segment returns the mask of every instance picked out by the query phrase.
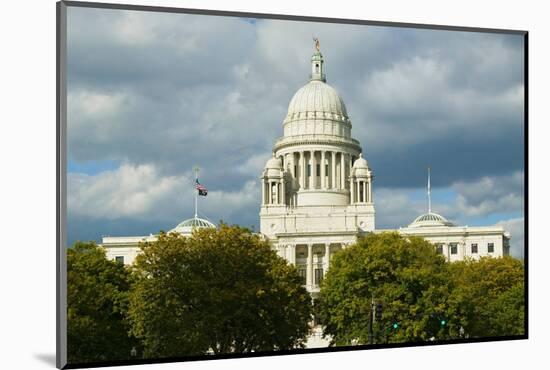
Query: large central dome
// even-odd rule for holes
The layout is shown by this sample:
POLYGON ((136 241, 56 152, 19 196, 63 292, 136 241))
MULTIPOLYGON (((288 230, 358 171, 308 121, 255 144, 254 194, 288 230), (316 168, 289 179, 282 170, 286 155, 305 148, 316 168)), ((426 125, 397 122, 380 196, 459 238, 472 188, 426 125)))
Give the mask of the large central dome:
POLYGON ((343 101, 335 89, 323 81, 317 80, 312 80, 296 92, 290 102, 288 109, 287 120, 291 120, 313 116, 321 118, 329 118, 339 120, 348 120, 346 107, 343 101))
POLYGON ((318 51, 313 54, 311 61, 311 70, 309 82, 298 90, 294 95, 289 103, 287 115, 283 121, 284 133, 284 137, 298 137, 302 138, 306 135, 320 135, 337 137, 351 140, 351 122, 348 116, 345 104, 335 89, 326 83, 326 77, 324 71, 324 59, 321 53, 318 51))

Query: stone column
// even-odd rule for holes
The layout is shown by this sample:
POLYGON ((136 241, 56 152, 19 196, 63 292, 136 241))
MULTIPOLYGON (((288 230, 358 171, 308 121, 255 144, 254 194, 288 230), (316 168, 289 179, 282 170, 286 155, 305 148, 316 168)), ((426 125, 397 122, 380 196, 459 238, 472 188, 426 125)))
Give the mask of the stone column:
POLYGON ((305 186, 305 153, 302 151, 299 152, 300 156, 300 174, 299 181, 301 191, 305 186))
POLYGON ((286 203, 286 197, 285 180, 284 176, 285 175, 281 176, 281 204, 285 205, 286 203))
POLYGON ((326 189, 326 173, 325 169, 326 169, 325 163, 326 159, 325 157, 326 151, 322 150, 324 151, 321 151, 321 166, 320 164, 321 170, 321 189, 326 189))
POLYGON ((310 153, 311 171, 310 175, 311 175, 310 185, 309 188, 312 189, 316 189, 317 187, 317 183, 316 179, 317 177, 316 168, 316 164, 315 151, 311 150, 310 153))
POLYGON ((353 178, 350 175, 350 204, 354 204, 355 200, 354 201, 355 192, 354 190, 355 186, 353 178))
POLYGON ((345 189, 345 153, 343 152, 341 152, 341 178, 340 185, 342 190, 345 189))
POLYGON ((367 203, 367 182, 365 181, 363 181, 363 202, 366 203, 367 203))
POLYGON ((372 203, 372 188, 371 177, 369 177, 367 181, 368 185, 368 202, 371 203, 372 203))
POLYGON ((306 286, 311 287, 313 284, 313 279, 312 272, 313 262, 312 249, 313 245, 310 243, 307 245, 308 249, 307 263, 306 272, 306 286))
POLYGON ((337 152, 333 151, 331 153, 331 166, 332 172, 331 185, 331 189, 335 189, 337 188, 336 183, 336 153, 337 152))

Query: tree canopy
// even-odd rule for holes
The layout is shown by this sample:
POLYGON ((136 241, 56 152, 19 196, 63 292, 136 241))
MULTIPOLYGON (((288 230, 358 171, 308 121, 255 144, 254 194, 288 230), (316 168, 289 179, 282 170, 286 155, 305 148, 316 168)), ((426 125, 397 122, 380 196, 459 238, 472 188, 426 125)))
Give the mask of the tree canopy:
POLYGON ((303 345, 309 330, 309 322, 311 318, 311 298, 303 286, 295 268, 276 255, 268 243, 245 228, 223 225, 216 229, 199 229, 194 231, 191 237, 161 233, 157 241, 141 244, 142 252, 136 259, 134 267, 136 281, 130 297, 129 318, 132 323, 132 333, 144 343, 146 357, 169 357, 202 354, 210 352, 217 353, 263 351, 292 348, 303 345))
POLYGON ((135 339, 128 335, 129 327, 124 317, 127 305, 127 296, 130 286, 130 275, 123 264, 107 260, 104 251, 93 242, 77 242, 72 248, 67 249, 67 300, 68 306, 67 315, 68 363, 80 363, 121 360, 130 358, 130 352, 138 343, 135 339))
POLYGON ((439 333, 438 320, 444 310, 444 301, 448 292, 445 282, 445 259, 435 252, 433 245, 420 238, 404 238, 397 233, 368 234, 355 244, 339 252, 332 258, 330 268, 322 284, 318 305, 320 322, 325 326, 325 334, 331 335, 334 345, 369 344, 369 324, 373 301, 382 305, 382 316, 373 327, 373 333, 378 342, 410 342, 426 340, 439 333), (398 326, 396 331, 394 324, 398 326))
POLYGON ((471 260, 461 261, 449 264, 448 268, 451 293, 448 301, 447 316, 456 318, 454 323, 449 326, 450 336, 457 336, 460 327, 464 328, 464 336, 473 337, 520 335, 524 334, 524 269, 523 262, 512 257, 494 258, 484 257, 477 261, 471 260))
POLYGON ((478 261, 471 260, 449 263, 442 256, 437 254, 433 245, 421 238, 405 237, 394 232, 367 235, 348 248, 337 253, 332 259, 330 268, 322 284, 319 299, 316 306, 318 317, 325 328, 324 333, 332 338, 333 345, 367 344, 371 333, 369 325, 374 303, 382 305, 382 316, 372 324, 373 343, 414 342, 469 337, 482 337, 523 334, 524 313, 523 262, 510 257, 500 258, 482 258, 478 261))

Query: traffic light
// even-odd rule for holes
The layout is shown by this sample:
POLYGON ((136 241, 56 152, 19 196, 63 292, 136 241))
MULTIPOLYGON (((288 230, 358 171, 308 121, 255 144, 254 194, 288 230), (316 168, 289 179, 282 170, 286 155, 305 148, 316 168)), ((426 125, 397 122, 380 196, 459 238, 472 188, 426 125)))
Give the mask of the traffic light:
POLYGON ((440 321, 440 325, 443 327, 446 326, 447 322, 445 319, 441 319, 440 321))
POLYGON ((375 317, 376 321, 380 321, 382 318, 382 311, 383 307, 381 303, 377 303, 375 307, 375 317))
POLYGON ((397 330, 399 327, 399 323, 397 322, 395 322, 392 324, 392 328, 395 330, 397 330))

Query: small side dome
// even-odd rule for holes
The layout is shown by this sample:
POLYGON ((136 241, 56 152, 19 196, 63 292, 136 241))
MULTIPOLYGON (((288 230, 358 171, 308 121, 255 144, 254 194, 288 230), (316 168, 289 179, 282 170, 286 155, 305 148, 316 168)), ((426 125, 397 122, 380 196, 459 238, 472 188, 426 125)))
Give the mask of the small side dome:
POLYGON ((282 163, 281 163, 280 159, 274 156, 268 160, 265 166, 265 175, 269 177, 277 177, 281 176, 281 172, 283 171, 282 163))
POLYGON ((353 168, 367 168, 368 170, 368 162, 362 157, 362 153, 360 153, 359 158, 355 160, 354 165, 353 163, 353 168))
POLYGON ((365 177, 369 176, 369 172, 368 162, 362 157, 362 153, 360 153, 360 155, 358 159, 356 159, 352 167, 353 175, 360 177, 365 177))
POLYGON ((266 163, 265 167, 263 168, 268 169, 277 169, 281 170, 282 168, 282 164, 280 160, 274 156, 271 157, 266 163))
POLYGON ((189 219, 183 221, 169 232, 174 232, 179 233, 185 235, 190 235, 194 229, 199 228, 216 228, 216 225, 209 221, 201 218, 196 217, 189 219))
POLYGON ((440 215, 435 213, 430 212, 417 217, 408 227, 423 227, 446 226, 453 226, 453 224, 447 220, 447 219, 440 215))

